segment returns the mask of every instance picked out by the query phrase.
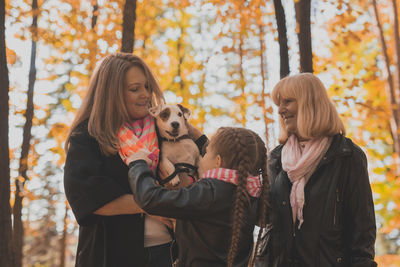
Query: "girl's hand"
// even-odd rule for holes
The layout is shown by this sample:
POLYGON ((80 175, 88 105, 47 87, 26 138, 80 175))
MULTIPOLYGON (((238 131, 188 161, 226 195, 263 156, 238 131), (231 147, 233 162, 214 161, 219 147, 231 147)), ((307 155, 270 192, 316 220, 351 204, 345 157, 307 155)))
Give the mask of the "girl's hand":
POLYGON ((149 166, 151 165, 152 161, 148 156, 151 154, 147 149, 142 149, 136 152, 131 152, 127 154, 125 159, 123 159, 125 163, 129 166, 130 163, 137 160, 145 160, 149 166))
POLYGON ((186 125, 188 129, 188 133, 191 138, 195 141, 196 140, 201 136, 202 136, 202 132, 188 122, 186 120, 186 125))

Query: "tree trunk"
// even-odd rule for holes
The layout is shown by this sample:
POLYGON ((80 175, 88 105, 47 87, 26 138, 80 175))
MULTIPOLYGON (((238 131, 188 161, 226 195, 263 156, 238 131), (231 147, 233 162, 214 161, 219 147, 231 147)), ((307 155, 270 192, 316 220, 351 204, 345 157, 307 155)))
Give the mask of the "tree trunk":
POLYGON ((289 62, 288 45, 287 32, 285 14, 283 6, 281 0, 274 0, 275 15, 277 24, 278 34, 278 38, 280 50, 280 78, 286 77, 290 72, 289 62))
POLYGON ((92 3, 93 10, 92 14, 91 27, 92 31, 94 29, 97 23, 98 15, 97 13, 99 8, 98 2, 97 0, 93 0, 92 3))
MULTIPOLYGON (((90 51, 93 51, 93 55, 98 55, 97 37, 96 26, 98 18, 98 11, 99 7, 98 2, 97 0, 93 0, 92 3, 92 10, 93 8, 91 23, 90 37, 88 46, 90 51)), ((89 64, 88 69, 89 75, 90 77, 97 61, 97 60, 96 56, 92 56, 94 57, 89 57, 89 64)))
MULTIPOLYGON (((201 132, 204 132, 204 128, 206 120, 206 111, 204 107, 205 106, 201 106, 203 103, 205 95, 206 89, 205 85, 206 81, 206 73, 204 69, 203 68, 203 73, 201 74, 201 78, 199 84, 198 83, 199 89, 199 98, 196 99, 197 104, 198 108, 198 127, 201 132)), ((203 61, 203 66, 207 65, 204 62, 203 61)))
POLYGON ((247 106, 246 103, 245 84, 246 86, 245 79, 243 66, 244 64, 244 51, 243 46, 244 42, 242 32, 240 32, 239 49, 239 60, 240 58, 239 66, 239 70, 240 78, 239 85, 241 92, 241 97, 240 95, 241 100, 240 107, 241 119, 241 123, 243 127, 245 127, 247 122, 246 115, 247 106))
POLYGON ((6 56, 5 31, 5 0, 0 0, 0 159, 1 157, 0 164, 0 266, 5 267, 14 267, 14 257, 12 243, 11 209, 10 208, 10 189, 9 146, 8 132, 9 128, 8 120, 9 106, 9 85, 8 70, 6 56))
MULTIPOLYGON (((209 60, 211 56, 208 55, 203 61, 202 59, 201 66, 202 66, 201 71, 202 71, 200 80, 198 84, 199 92, 199 97, 196 98, 196 105, 198 112, 198 121, 197 125, 200 131, 204 133, 204 129, 206 121, 206 114, 207 114, 206 110, 204 106, 204 99, 206 95, 206 85, 207 65, 209 60)), ((198 29, 197 33, 200 35, 204 32, 202 26, 203 28, 204 22, 205 21, 202 20, 198 21, 198 29)), ((200 53, 203 55, 206 48, 201 48, 200 53)), ((208 20, 207 23, 209 23, 208 20)))
POLYGON ((65 201, 65 208, 64 223, 63 232, 62 236, 60 240, 60 267, 65 267, 65 259, 67 244, 67 237, 68 219, 68 212, 69 208, 68 203, 69 202, 65 201))
POLYGON ((266 95, 266 87, 265 83, 266 79, 265 64, 264 55, 265 51, 264 32, 263 25, 259 24, 259 35, 260 55, 260 72, 262 80, 262 81, 261 104, 263 112, 263 119, 265 127, 265 136, 266 144, 268 144, 268 136, 269 138, 268 130, 268 126, 269 122, 268 117, 268 111, 266 107, 266 103, 265 99, 266 95))
POLYGON ((399 26, 398 13, 397 4, 397 0, 392 0, 393 5, 394 21, 394 29, 395 45, 395 49, 397 57, 397 94, 396 99, 398 104, 400 101, 400 45, 399 26))
POLYGON ((134 44, 134 33, 135 29, 136 13, 136 0, 126 0, 125 3, 123 13, 123 23, 122 28, 123 26, 122 39, 122 44, 121 51, 124 52, 131 53, 133 52, 134 44))
POLYGON ((187 108, 189 101, 188 97, 185 91, 185 83, 182 76, 182 67, 185 57, 184 44, 184 27, 180 25, 180 29, 181 33, 179 39, 177 40, 177 44, 176 48, 178 65, 177 68, 177 77, 179 77, 179 87, 180 95, 182 98, 182 105, 186 106, 187 108))
POLYGON ((22 267, 23 251, 23 245, 24 231, 22 219, 22 211, 24 192, 23 192, 25 183, 28 178, 27 176, 28 164, 28 156, 30 148, 31 133, 33 114, 34 113, 33 96, 34 86, 36 78, 36 68, 35 64, 36 58, 37 31, 38 9, 38 5, 37 0, 32 0, 32 7, 33 18, 32 25, 32 39, 31 56, 27 97, 27 106, 25 114, 26 121, 23 130, 23 137, 19 167, 19 176, 15 181, 16 190, 15 193, 15 202, 13 210, 13 217, 14 221, 13 232, 13 242, 15 254, 15 267, 22 267))
POLYGON ((298 35, 299 46, 300 56, 300 72, 313 72, 312 50, 311 31, 310 15, 311 9, 311 0, 300 0, 295 3, 296 19, 297 25, 299 30, 298 35))
POLYGON ((388 86, 388 91, 391 107, 390 106, 391 113, 391 117, 390 121, 391 127, 391 132, 393 140, 394 146, 394 150, 399 156, 400 148, 400 138, 398 129, 400 120, 399 111, 399 106, 396 100, 396 96, 394 86, 393 77, 391 73, 390 66, 390 59, 387 51, 387 47, 386 42, 384 38, 383 28, 380 22, 378 10, 376 0, 372 0, 373 8, 376 19, 379 35, 380 40, 382 47, 382 51, 385 61, 386 69, 388 77, 387 76, 388 86))

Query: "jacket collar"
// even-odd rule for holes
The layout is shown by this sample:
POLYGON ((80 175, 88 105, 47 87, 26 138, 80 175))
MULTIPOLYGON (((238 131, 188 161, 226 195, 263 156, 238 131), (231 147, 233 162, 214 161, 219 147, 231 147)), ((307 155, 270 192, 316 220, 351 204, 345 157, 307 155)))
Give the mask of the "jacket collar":
POLYGON ((341 134, 335 134, 337 135, 333 136, 331 144, 328 150, 325 155, 321 160, 320 165, 328 162, 335 158, 349 156, 352 154, 352 144, 351 140, 345 137, 341 134))
MULTIPOLYGON (((320 164, 324 164, 337 157, 346 156, 347 156, 351 155, 352 151, 352 141, 341 134, 337 134, 333 136, 331 144, 328 150, 325 155, 321 160, 320 164)), ((284 144, 281 144, 271 151, 268 160, 272 160, 273 161, 278 160, 280 163, 282 149, 283 149, 284 144)))

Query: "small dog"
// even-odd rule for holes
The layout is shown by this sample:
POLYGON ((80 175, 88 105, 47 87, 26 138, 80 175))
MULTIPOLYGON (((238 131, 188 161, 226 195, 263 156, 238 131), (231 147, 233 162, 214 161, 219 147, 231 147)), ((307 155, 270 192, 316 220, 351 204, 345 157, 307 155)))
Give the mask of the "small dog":
MULTIPOLYGON (((200 154, 197 146, 188 134, 188 130, 186 125, 187 119, 191 116, 191 111, 179 104, 175 105, 161 105, 148 109, 151 115, 156 118, 156 122, 162 142, 161 145, 161 156, 159 168, 160 172, 165 176, 160 179, 164 179, 173 174, 175 170, 175 163, 186 163, 197 167, 200 154)), ((189 177, 184 173, 180 173, 167 183, 167 188, 173 188, 177 186, 184 187, 189 185, 190 183, 189 177)))

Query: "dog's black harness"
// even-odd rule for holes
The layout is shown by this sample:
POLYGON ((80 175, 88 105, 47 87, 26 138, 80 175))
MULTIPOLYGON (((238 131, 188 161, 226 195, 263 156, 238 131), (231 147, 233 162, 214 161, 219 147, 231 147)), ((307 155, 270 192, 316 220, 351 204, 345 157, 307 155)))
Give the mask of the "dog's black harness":
MULTIPOLYGON (((162 186, 167 183, 171 181, 177 174, 182 173, 188 173, 188 174, 193 180, 194 182, 195 178, 193 177, 193 173, 196 173, 198 168, 197 167, 187 163, 176 163, 175 165, 174 163, 175 170, 173 173, 164 179, 161 179, 161 178, 157 176, 156 178, 159 184, 162 186)), ((181 140, 187 139, 191 139, 191 137, 187 134, 171 139, 164 138, 166 137, 161 137, 162 142, 163 141, 170 142, 178 142, 181 140)))
POLYGON ((170 139, 164 138, 166 137, 161 137, 162 142, 163 141, 172 142, 177 142, 184 139, 191 139, 191 137, 187 134, 185 135, 183 135, 176 138, 170 139))
MULTIPOLYGON (((175 165, 174 163, 175 170, 171 175, 164 179, 161 179, 157 176, 156 178, 159 184, 162 186, 167 183, 171 181, 177 174, 184 172, 189 174, 193 171, 196 172, 197 172, 197 167, 187 163, 176 163, 175 165)), ((193 178, 190 174, 189 177, 190 176, 193 178)))

